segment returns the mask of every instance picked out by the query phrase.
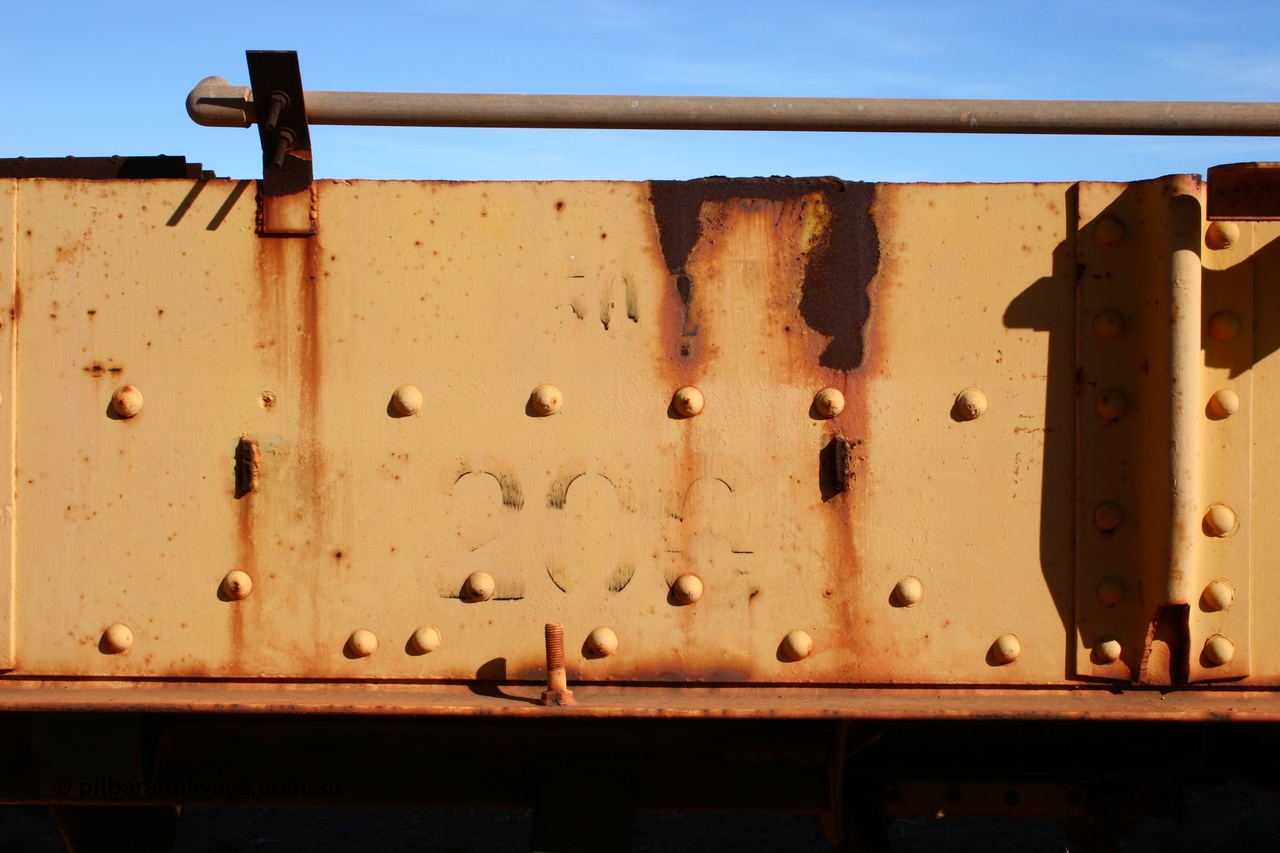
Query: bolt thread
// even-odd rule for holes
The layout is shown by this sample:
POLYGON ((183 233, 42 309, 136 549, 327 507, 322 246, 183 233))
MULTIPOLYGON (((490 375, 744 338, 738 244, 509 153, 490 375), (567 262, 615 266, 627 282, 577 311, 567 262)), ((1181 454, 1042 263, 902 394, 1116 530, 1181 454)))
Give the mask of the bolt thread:
POLYGON ((545 640, 547 663, 547 668, 549 672, 553 670, 564 669, 564 632, 562 623, 551 623, 545 625, 545 640))

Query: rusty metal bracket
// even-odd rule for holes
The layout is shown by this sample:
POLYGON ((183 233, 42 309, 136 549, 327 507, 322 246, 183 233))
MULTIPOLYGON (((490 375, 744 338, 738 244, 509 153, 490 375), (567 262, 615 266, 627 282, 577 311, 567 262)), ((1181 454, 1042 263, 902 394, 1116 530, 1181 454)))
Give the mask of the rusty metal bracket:
POLYGON ((311 236, 318 226, 309 131, 298 57, 296 51, 246 51, 254 103, 265 105, 256 118, 263 155, 263 177, 259 184, 259 233, 264 236, 311 236))

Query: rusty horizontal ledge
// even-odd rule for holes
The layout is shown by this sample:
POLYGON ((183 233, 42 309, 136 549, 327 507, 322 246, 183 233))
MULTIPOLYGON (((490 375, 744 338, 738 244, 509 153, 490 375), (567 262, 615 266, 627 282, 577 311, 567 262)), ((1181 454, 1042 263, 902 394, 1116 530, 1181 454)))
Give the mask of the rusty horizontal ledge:
MULTIPOLYGON (((1221 136, 1280 136, 1280 102, 1206 102, 815 98, 410 93, 309 91, 303 93, 307 123, 316 125, 776 131, 1221 136)), ((248 127, 258 120, 251 90, 210 76, 195 86, 186 100, 188 113, 196 123, 207 126, 248 127)))
POLYGON ((872 688, 574 685, 576 706, 546 708, 539 703, 542 685, 476 685, 449 684, 201 682, 5 679, 0 686, 0 711, 71 711, 275 713, 352 713, 393 716, 459 716, 710 719, 1025 720, 1127 720, 1280 722, 1280 691, 1241 690, 1223 687, 1165 691, 1146 689, 1118 692, 1104 686, 1060 689, 924 688, 872 688))

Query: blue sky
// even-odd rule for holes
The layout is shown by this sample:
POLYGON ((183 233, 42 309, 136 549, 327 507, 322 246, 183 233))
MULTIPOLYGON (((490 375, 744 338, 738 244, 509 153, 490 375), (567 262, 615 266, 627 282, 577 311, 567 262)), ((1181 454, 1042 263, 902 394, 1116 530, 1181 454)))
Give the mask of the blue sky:
MULTIPOLYGON (((821 0, 774 2, 563 0, 347 3, 220 0, 216 3, 93 2, 69 3, 0 0, 6 34, 0 57, 0 157, 180 153, 227 177, 255 177, 261 172, 255 131, 196 127, 184 114, 184 96, 201 77, 215 74, 247 86, 245 48, 297 49, 306 88, 345 90, 882 97, 1280 100, 1280 2, 1253 0, 1224 4, 1197 2, 828 2, 821 0)), ((1135 179, 1247 160, 1280 160, 1277 140, 711 132, 330 128, 312 129, 318 177, 448 179, 692 178, 707 175, 836 175, 845 179, 898 181, 1135 179)))

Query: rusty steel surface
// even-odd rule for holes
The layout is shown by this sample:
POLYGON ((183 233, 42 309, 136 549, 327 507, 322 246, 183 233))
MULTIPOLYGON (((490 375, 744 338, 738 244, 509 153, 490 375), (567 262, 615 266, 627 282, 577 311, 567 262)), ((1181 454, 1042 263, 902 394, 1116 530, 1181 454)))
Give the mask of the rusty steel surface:
MULTIPOLYGON (((1280 104, 1257 102, 1195 102, 806 98, 410 93, 307 91, 306 121, 318 125, 426 126, 713 130, 750 130, 985 133, 1280 136, 1280 104)), ((189 117, 205 126, 247 127, 257 120, 257 106, 250 90, 219 77, 207 77, 190 92, 186 103, 189 117)))
POLYGON ((1180 175, 1135 184, 873 185, 826 179, 731 179, 638 183, 318 182, 306 191, 299 237, 271 238, 246 181, 0 181, 0 283, 11 305, 0 412, 9 428, 3 625, 11 639, 0 694, 7 707, 358 709, 373 713, 798 716, 998 716, 1201 719, 1223 714, 1270 720, 1280 658, 1276 621, 1249 608, 1280 593, 1260 556, 1279 552, 1264 524, 1279 458, 1250 430, 1255 406, 1268 413, 1279 312, 1262 282, 1276 275, 1275 225, 1206 222, 1202 183, 1180 175), (538 707, 549 658, 548 624, 561 623, 568 709, 538 707))
POLYGON ((1280 219, 1280 164, 1252 162, 1212 166, 1208 171, 1208 219, 1213 220, 1231 220, 1272 221, 1280 219))

